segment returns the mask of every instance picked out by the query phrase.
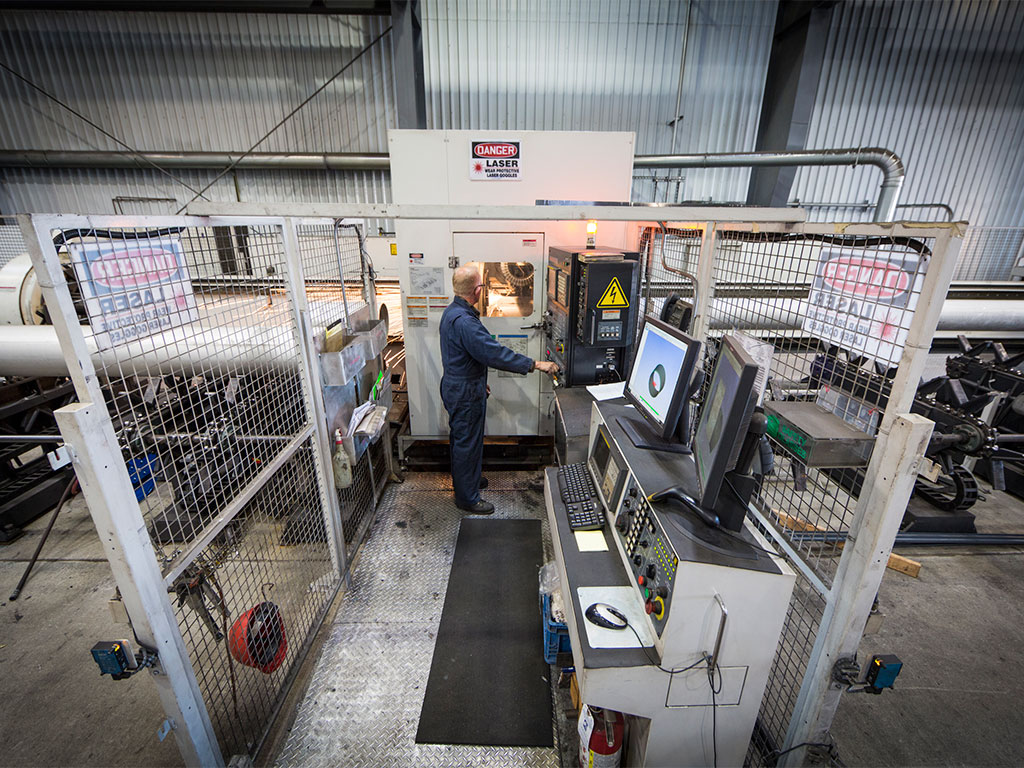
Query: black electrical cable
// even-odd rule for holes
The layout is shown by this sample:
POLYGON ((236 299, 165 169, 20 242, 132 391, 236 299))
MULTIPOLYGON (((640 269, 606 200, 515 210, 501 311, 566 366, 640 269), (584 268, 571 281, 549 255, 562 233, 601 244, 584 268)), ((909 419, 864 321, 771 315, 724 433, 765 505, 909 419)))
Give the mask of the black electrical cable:
POLYGON ((659 662, 650 654, 636 630, 627 620, 626 625, 633 633, 637 640, 641 649, 650 661, 653 666, 666 673, 672 675, 692 670, 708 660, 708 656, 703 656, 695 662, 687 667, 678 669, 667 669, 661 666, 659 662))
POLYGON ((795 750, 805 747, 827 748, 831 750, 833 747, 833 743, 813 742, 804 742, 783 750, 774 750, 767 755, 769 760, 775 760, 784 755, 795 750))
POLYGON ((716 659, 713 666, 709 664, 708 669, 708 678, 712 696, 712 718, 713 764, 714 768, 717 768, 717 694, 721 692, 723 683, 720 669, 716 659), (719 685, 716 690, 714 679, 716 669, 718 672, 719 685))
POLYGON ((122 140, 35 83, 5 63, 0 61, 0 67, 19 80, 83 121, 133 154, 142 162, 147 164, 169 178, 201 196, 203 191, 197 192, 193 187, 164 168, 147 158, 140 152, 122 140))
POLYGON ((82 239, 89 237, 118 240, 145 239, 177 234, 185 230, 185 227, 169 227, 158 229, 135 231, 131 230, 121 231, 116 231, 89 228, 68 230, 60 232, 53 238, 54 245, 59 246, 73 239, 82 239))
POLYGON ((180 214, 185 211, 188 205, 200 197, 217 182, 236 167, 242 160, 250 154, 279 128, 311 101, 354 64, 393 29, 389 26, 362 49, 345 65, 316 89, 312 93, 257 140, 252 146, 233 161, 190 200, 175 213, 180 214))

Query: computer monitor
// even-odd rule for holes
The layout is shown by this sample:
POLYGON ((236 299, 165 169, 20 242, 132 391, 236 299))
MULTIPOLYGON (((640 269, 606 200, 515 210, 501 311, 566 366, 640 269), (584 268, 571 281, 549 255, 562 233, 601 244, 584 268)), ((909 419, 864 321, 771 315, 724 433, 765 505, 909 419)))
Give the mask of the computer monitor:
POLYGON ((715 507, 727 472, 734 468, 746 435, 757 399, 756 382, 760 367, 737 338, 727 335, 722 338, 720 351, 698 422, 693 444, 699 494, 698 505, 712 511, 715 507))
POLYGON ((700 342, 677 329, 648 315, 642 329, 630 373, 623 394, 643 418, 618 418, 618 423, 637 448, 688 453, 690 383, 700 355, 700 342))

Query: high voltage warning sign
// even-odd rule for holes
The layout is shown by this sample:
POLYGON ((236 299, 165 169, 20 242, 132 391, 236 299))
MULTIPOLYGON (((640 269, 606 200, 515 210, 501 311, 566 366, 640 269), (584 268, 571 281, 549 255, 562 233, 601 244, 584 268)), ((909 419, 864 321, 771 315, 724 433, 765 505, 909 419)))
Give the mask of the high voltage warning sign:
POLYGON ((626 295, 623 291, 617 278, 613 277, 607 288, 605 290, 596 306, 599 309, 604 309, 627 308, 629 305, 626 295))

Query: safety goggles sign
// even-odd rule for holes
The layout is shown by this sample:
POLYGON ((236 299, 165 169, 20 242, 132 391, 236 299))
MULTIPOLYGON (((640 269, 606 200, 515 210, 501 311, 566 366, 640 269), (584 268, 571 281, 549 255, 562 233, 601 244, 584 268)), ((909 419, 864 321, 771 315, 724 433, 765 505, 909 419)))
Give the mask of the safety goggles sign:
POLYGON ((802 302, 804 306, 802 326, 804 331, 856 354, 864 355, 890 366, 895 365, 906 342, 910 321, 914 312, 924 279, 924 265, 928 256, 904 246, 888 246, 884 252, 870 249, 822 250, 808 299, 802 302))
POLYGON ((474 141, 471 145, 471 157, 469 179, 476 180, 517 181, 522 178, 522 170, 520 142, 494 141, 474 141))
POLYGON ((175 327, 198 319, 198 309, 180 241, 176 236, 139 239, 69 243, 68 249, 80 287, 98 348, 105 349, 175 327))

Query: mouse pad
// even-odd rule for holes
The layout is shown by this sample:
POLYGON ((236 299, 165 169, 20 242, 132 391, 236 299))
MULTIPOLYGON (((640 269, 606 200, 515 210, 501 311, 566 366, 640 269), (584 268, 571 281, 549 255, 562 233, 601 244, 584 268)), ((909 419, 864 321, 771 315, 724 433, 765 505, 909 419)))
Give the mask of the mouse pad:
MULTIPOLYGON (((577 591, 582 614, 593 603, 602 602, 613 606, 626 616, 627 620, 642 640, 644 646, 654 646, 654 641, 643 604, 631 586, 609 586, 607 587, 579 587, 577 591)), ((597 626, 584 617, 582 623, 585 629, 588 643, 592 648, 639 648, 636 635, 628 628, 618 629, 609 629, 597 626)))

